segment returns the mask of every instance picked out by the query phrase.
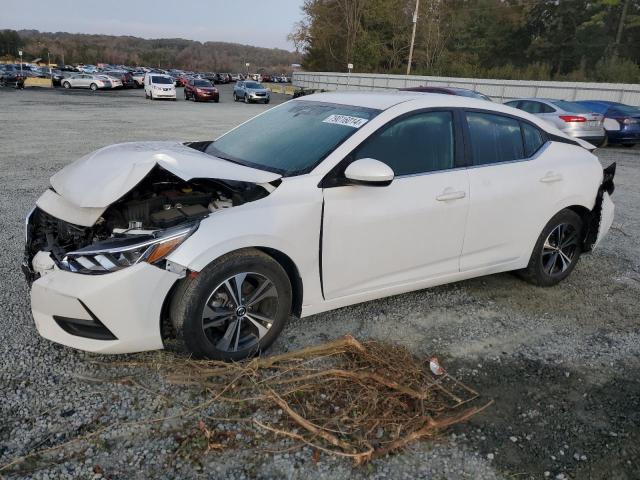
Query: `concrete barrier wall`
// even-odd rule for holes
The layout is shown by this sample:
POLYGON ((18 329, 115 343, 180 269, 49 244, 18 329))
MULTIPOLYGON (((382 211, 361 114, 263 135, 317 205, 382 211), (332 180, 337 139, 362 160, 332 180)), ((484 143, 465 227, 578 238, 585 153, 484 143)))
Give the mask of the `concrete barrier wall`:
POLYGON ((497 101, 502 102, 517 98, 532 97, 571 100, 605 100, 640 106, 640 85, 636 84, 541 81, 530 81, 441 77, 373 74, 352 74, 328 72, 294 72, 292 83, 298 87, 332 90, 385 90, 424 85, 435 86, 453 86, 473 89, 488 96, 497 101))

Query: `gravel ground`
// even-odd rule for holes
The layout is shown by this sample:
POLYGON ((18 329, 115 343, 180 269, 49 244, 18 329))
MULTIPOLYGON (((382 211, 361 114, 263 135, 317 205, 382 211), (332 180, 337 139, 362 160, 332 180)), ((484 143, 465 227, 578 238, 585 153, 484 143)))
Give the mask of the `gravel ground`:
MULTIPOLYGON (((0 470, 5 477, 47 479, 70 478, 146 479, 151 478, 325 478, 334 480, 356 478, 478 478, 575 478, 640 479, 640 336, 638 298, 640 291, 640 149, 605 149, 599 152, 603 164, 618 161, 615 227, 596 252, 584 257, 568 281, 551 289, 534 288, 510 274, 495 275, 398 296, 292 321, 271 351, 280 352, 347 335, 402 343, 419 355, 437 354, 450 372, 496 402, 468 424, 456 426, 434 441, 417 444, 404 452, 356 469, 347 461, 324 456, 316 463, 308 449, 286 452, 287 442, 252 440, 243 426, 213 420, 222 408, 214 404, 204 412, 215 429, 236 434, 235 449, 199 455, 182 431, 195 430, 199 417, 155 423, 150 420, 173 415, 205 399, 199 390, 167 385, 156 371, 123 365, 123 360, 153 361, 168 354, 160 352, 115 357, 86 354, 48 342, 37 335, 29 310, 28 291, 20 271, 24 216, 48 184, 48 177, 67 163, 100 146, 126 141, 163 139, 208 140, 269 107, 232 103, 230 86, 223 86, 221 104, 145 101, 142 91, 98 92, 0 89, 2 172, 0 179, 0 284, 0 449, 0 467, 14 459, 105 428, 91 439, 60 452, 29 459, 13 469, 0 470)), ((285 99, 276 95, 272 104, 285 99)))

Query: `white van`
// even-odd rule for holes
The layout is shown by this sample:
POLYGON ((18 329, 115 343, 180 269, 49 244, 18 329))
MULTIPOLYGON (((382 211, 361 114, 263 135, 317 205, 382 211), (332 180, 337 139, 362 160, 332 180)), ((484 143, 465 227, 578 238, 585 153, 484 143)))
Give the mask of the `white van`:
POLYGON ((167 98, 176 101, 176 92, 174 82, 174 80, 168 75, 153 73, 146 73, 144 79, 145 98, 153 100, 154 99, 158 99, 167 98))

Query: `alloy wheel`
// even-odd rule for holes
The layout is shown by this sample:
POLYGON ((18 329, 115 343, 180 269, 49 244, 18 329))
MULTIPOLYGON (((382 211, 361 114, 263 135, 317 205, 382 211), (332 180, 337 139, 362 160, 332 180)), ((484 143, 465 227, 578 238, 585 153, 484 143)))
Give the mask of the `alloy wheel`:
POLYGON ((551 276, 562 274, 570 267, 574 259, 579 243, 578 233, 575 227, 570 224, 564 223, 555 227, 548 236, 544 242, 542 254, 542 261, 544 272, 551 276))
POLYGON ((262 274, 251 272, 243 272, 230 277, 215 288, 207 300, 203 309, 202 318, 202 328, 207 339, 219 350, 227 352, 235 352, 255 347, 268 332, 275 321, 278 308, 278 294, 274 283, 262 274))

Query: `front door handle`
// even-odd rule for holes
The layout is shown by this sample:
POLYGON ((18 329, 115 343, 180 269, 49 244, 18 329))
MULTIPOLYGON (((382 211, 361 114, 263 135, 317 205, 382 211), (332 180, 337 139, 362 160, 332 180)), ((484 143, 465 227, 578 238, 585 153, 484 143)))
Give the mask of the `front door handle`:
POLYGON ((561 174, 557 174, 553 172, 547 172, 544 177, 540 178, 540 182, 545 183, 551 183, 558 182, 563 180, 563 178, 561 174))
POLYGON ((436 198, 437 201, 449 201, 461 199, 466 197, 466 192, 462 191, 452 191, 448 189, 439 194, 436 198))

